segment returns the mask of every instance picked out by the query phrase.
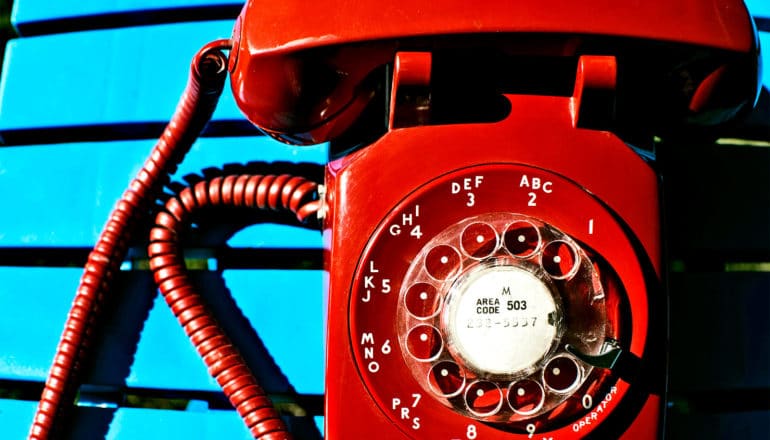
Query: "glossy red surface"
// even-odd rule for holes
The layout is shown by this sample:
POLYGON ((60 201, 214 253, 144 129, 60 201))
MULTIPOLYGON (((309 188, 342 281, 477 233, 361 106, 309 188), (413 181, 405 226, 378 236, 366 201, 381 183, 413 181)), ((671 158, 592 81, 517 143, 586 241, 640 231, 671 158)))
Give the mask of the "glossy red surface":
POLYGON ((313 47, 415 36, 481 33, 522 32, 588 34, 634 37, 693 44, 745 52, 753 43, 748 14, 741 0, 658 0, 639 3, 608 0, 573 1, 549 0, 485 1, 483 5, 461 0, 436 1, 426 0, 394 0, 386 2, 355 0, 309 2, 300 0, 276 2, 250 0, 245 7, 255 11, 242 33, 242 55, 277 53, 313 47))
MULTIPOLYGON (((499 123, 426 126, 391 130, 374 144, 329 164, 327 177, 329 210, 325 232, 329 254, 326 259, 330 275, 327 380, 326 436, 331 440, 349 438, 466 438, 470 429, 482 438, 528 438, 527 432, 507 433, 451 411, 417 384, 401 358, 394 314, 400 281, 417 249, 439 231, 464 218, 486 212, 510 211, 542 219, 600 254, 620 277, 630 309, 630 352, 643 358, 665 341, 648 339, 650 321, 659 311, 649 309, 660 282, 660 239, 657 176, 643 160, 611 132, 574 128, 575 99, 570 97, 507 95, 512 108, 508 117, 499 123), (551 183, 551 192, 538 191, 536 207, 528 203, 533 187, 521 187, 523 174, 551 183), (405 232, 394 238, 389 230, 393 223, 406 227, 405 215, 420 226, 424 239, 405 232), (420 393, 420 404, 409 409, 409 417, 403 417, 399 406, 392 408, 394 399, 404 402, 420 393), (476 203, 469 207, 466 191, 452 194, 452 182, 463 185, 468 177, 476 203), (477 175, 489 184, 473 187, 477 175)), ((579 438, 596 429, 630 392, 626 382, 618 381, 610 391, 593 389, 592 400, 606 411, 602 416, 589 411, 583 416, 596 419, 549 422, 551 415, 537 423, 537 432, 558 439, 579 438)), ((656 438, 661 396, 649 395, 641 416, 630 426, 617 427, 616 435, 628 428, 628 439, 656 438)), ((606 84, 606 69, 587 72, 586 84, 606 84)))
POLYGON ((179 238, 190 224, 196 212, 215 207, 241 208, 248 207, 274 211, 283 210, 296 214, 298 223, 317 213, 319 203, 315 199, 318 184, 301 177, 286 175, 255 175, 243 174, 216 178, 198 183, 181 191, 178 197, 171 197, 156 217, 156 223, 150 233, 150 243, 147 249, 155 282, 164 298, 205 364, 210 375, 215 379, 254 437, 264 440, 284 440, 293 438, 265 391, 231 339, 218 323, 216 317, 187 272, 179 238))
POLYGON ((397 52, 394 61, 394 71, 391 90, 388 126, 392 129, 408 125, 421 125, 429 119, 430 105, 430 99, 427 91, 431 81, 432 65, 432 57, 430 52, 397 52), (422 102, 404 106, 401 105, 402 101, 399 91, 405 86, 415 90, 423 90, 423 95, 419 94, 412 99, 421 99, 422 102))
MULTIPOLYGON (((532 42, 518 41, 515 49, 529 54, 573 56, 581 38, 601 37, 696 46, 747 54, 756 51, 756 39, 749 16, 741 0, 686 0, 645 2, 644 7, 632 3, 607 0, 594 0, 587 2, 525 0, 484 2, 483 7, 463 0, 453 0, 441 2, 421 0, 367 1, 297 1, 271 2, 251 0, 246 4, 233 32, 233 49, 230 64, 232 88, 237 104, 250 121, 275 138, 294 144, 314 144, 337 138, 353 123, 374 96, 383 73, 377 69, 392 61, 396 51, 435 47, 437 38, 520 34, 557 36, 566 40, 559 44, 549 41, 532 42)), ((723 110, 728 114, 756 96, 757 86, 741 79, 752 71, 750 60, 733 86, 741 85, 738 101, 723 110)), ((614 46, 612 54, 618 55, 625 50, 614 46)), ((659 51, 659 46, 650 46, 645 52, 659 51)))

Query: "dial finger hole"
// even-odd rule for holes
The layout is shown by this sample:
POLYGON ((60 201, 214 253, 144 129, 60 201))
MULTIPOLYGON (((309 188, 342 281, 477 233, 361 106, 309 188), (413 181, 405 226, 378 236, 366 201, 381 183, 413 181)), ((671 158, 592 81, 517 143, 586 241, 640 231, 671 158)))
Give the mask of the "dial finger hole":
POLYGON ((579 257, 576 250, 572 244, 559 240, 547 244, 543 249, 542 262, 543 269, 554 279, 565 279, 573 276, 577 269, 579 261, 579 257))
POLYGON ((456 363, 449 361, 443 361, 433 366, 428 374, 428 382, 432 391, 438 395, 444 397, 452 397, 458 395, 462 390, 465 384, 465 377, 461 369, 456 363))
POLYGON ((516 221, 507 227, 504 236, 504 243, 506 248, 514 256, 522 258, 526 258, 534 254, 539 248, 541 239, 539 229, 528 221, 516 221))
POLYGON ((543 380, 547 387, 558 393, 565 393, 570 391, 578 385, 580 378, 580 372, 579 367, 575 361, 571 358, 566 356, 557 356, 549 361, 545 367, 543 374, 543 380))
POLYGON ((426 283, 418 283, 413 285, 408 289, 404 299, 405 305, 409 313, 416 318, 421 319, 426 319, 435 316, 439 311, 442 304, 442 298, 435 287, 426 283))
POLYGON ((514 383, 509 387, 507 400, 512 410, 516 413, 522 415, 531 415, 540 410, 543 406, 545 398, 545 393, 541 384, 533 380, 526 379, 514 383))
POLYGON ((490 225, 486 223, 472 223, 465 228, 461 235, 461 245, 464 252, 471 257, 479 259, 484 258, 492 254, 497 247, 497 234, 494 228, 490 225))
POLYGON ((443 347, 443 343, 440 332, 434 327, 430 325, 418 325, 409 331, 406 338, 406 344, 409 354, 418 361, 428 361, 433 360, 438 357, 443 347))
POLYGON ((498 412, 502 405, 502 392, 498 386, 492 382, 486 381, 477 381, 468 386, 465 393, 465 400, 468 410, 475 415, 481 417, 492 415, 498 412))
POLYGON ((426 256, 425 261, 425 268, 430 276, 437 280, 445 280, 455 275, 460 270, 461 260, 459 253, 454 247, 447 245, 439 245, 430 250, 426 256))

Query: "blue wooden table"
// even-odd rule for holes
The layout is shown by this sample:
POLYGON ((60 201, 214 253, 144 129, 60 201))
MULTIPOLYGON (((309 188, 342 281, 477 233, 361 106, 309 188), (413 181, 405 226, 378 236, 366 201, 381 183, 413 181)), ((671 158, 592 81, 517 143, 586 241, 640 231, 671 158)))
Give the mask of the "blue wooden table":
MULTIPOLYGON (((184 88, 191 56, 206 42, 228 37, 243 2, 228 0, 15 0, 12 20, 19 36, 8 44, 0 82, 0 387, 0 439, 20 439, 25 437, 86 257, 116 200, 144 161, 184 88)), ((770 61, 768 53, 760 108, 746 124, 730 132, 731 138, 750 137, 750 145, 730 139, 707 145, 666 145, 660 167, 666 176, 668 235, 671 258, 671 388, 668 421, 671 438, 764 439, 770 437, 770 248, 770 61)), ((217 306, 231 315, 238 340, 255 349, 245 355, 264 365, 260 374, 268 391, 283 405, 301 439, 319 438, 322 421, 325 309, 320 232, 265 224, 248 227, 228 237, 203 237, 189 252, 196 276, 217 306), (275 362, 263 360, 266 349, 275 362)), ((139 246, 123 266, 107 324, 82 389, 73 438, 165 439, 170 438, 211 439, 250 438, 237 415, 231 410, 166 305, 156 292, 139 246)), ((187 175, 200 175, 205 168, 234 164, 244 168, 261 166, 255 162, 326 163, 326 146, 291 148, 261 136, 242 118, 227 88, 212 121, 171 180, 184 183, 187 175)), ((760 28, 763 47, 770 48, 770 2, 754 0, 748 2, 760 28)))

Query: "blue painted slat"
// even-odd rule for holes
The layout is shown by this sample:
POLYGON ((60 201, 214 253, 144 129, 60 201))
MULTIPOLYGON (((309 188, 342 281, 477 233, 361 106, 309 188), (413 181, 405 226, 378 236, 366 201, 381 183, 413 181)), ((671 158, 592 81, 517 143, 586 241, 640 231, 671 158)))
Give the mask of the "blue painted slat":
MULTIPOLYGON (((236 303, 258 334, 272 356, 299 393, 323 393, 324 343, 322 276, 320 271, 266 271, 225 271, 224 279, 236 303)), ((81 273, 79 268, 24 268, 0 267, 0 310, 4 310, 0 324, 0 378, 19 380, 44 380, 52 358, 81 273)), ((203 364, 165 303, 158 296, 146 320, 126 384, 133 387, 192 390, 219 390, 218 386, 209 376, 203 364)), ((140 296, 146 293, 132 292, 140 296)))
POLYGON ((230 0, 90 0, 68 1, 34 0, 16 0, 12 10, 11 23, 17 26, 29 23, 81 16, 96 15, 137 11, 219 5, 242 5, 244 1, 230 0))
POLYGON ((0 308, 3 312, 0 321, 0 377, 7 379, 44 380, 54 354, 59 335, 62 329, 78 283, 80 269, 10 268, 2 267, 0 271, 0 308))
POLYGON ((209 440, 218 439, 248 440, 253 438, 235 411, 224 411, 220 410, 208 411, 169 411, 134 408, 123 408, 117 411, 110 427, 106 440, 122 440, 126 439, 149 440, 153 439, 164 440, 172 438, 209 440))
MULTIPOLYGON (((102 143, 80 143, 27 147, 0 148, 0 190, 5 206, 13 208, 13 216, 8 211, 0 217, 0 246, 89 246, 93 245, 113 206, 141 166, 152 147, 154 140, 102 143)), ((247 137, 243 138, 200 138, 180 167, 174 180, 181 181, 181 176, 228 163, 246 163, 252 161, 279 161, 324 163, 327 149, 323 146, 291 148, 265 137, 247 137)), ((252 235, 244 236, 233 245, 277 247, 320 247, 320 234, 314 231, 260 224, 252 235)))
POLYGON ((3 438, 12 439, 22 439, 26 438, 38 402, 14 400, 0 399, 0 425, 3 438))
MULTIPOLYGON (((322 276, 320 271, 282 271, 278 270, 252 271, 225 271, 225 279, 239 306, 297 392, 323 394, 324 372, 324 339, 322 276)), ((218 389, 217 385, 207 374, 205 368, 165 303, 157 300, 144 329, 131 372, 130 383, 141 384, 146 387, 184 389, 218 389), (188 365, 192 368, 179 369, 178 365, 188 365)))
MULTIPOLYGON (((762 81, 765 87, 766 88, 770 89, 770 32, 760 32, 759 35, 762 58, 763 63, 762 76, 762 81)), ((767 18, 770 19, 770 13, 767 18)), ((767 7, 770 9, 770 6, 767 7)))
MULTIPOLYGON (((170 438, 198 439, 202 440, 225 439, 229 440, 248 439, 253 439, 240 418, 235 411, 223 410, 205 410, 169 411, 133 408, 122 408, 117 410, 105 440, 166 440, 170 438)), ((320 432, 323 432, 323 416, 315 416, 313 422, 320 432)), ((304 438, 293 431, 295 438, 300 439, 304 438)), ((290 428, 293 419, 289 419, 290 428)))
MULTIPOLYGON (((203 440, 223 439, 232 440, 249 440, 253 439, 240 418, 235 411, 212 410, 194 411, 169 411, 133 408, 121 408, 116 413, 105 440, 163 440, 181 438, 192 440, 198 439, 203 440)), ((315 417, 314 422, 323 433, 323 417, 315 417)))
MULTIPOLYGON (((112 30, 101 30, 16 39, 10 42, 7 49, 0 93, 0 131, 40 127, 101 124, 155 122, 167 121, 172 114, 186 82, 191 58, 206 42, 230 36, 234 22, 226 20, 135 27, 112 30)), ((214 115, 214 119, 243 119, 226 84, 226 90, 214 115)))
MULTIPOLYGON (((135 440, 145 440, 179 438, 204 440, 220 438, 245 440, 252 438, 235 411, 177 411, 134 408, 121 408, 114 413, 106 439, 135 440)), ((36 402, 12 400, 0 400, 0 427, 3 439, 21 439, 26 438, 36 407, 36 402)))
POLYGON ((770 2, 767 2, 767 0, 743 0, 749 11, 753 16, 758 17, 770 18, 770 2))

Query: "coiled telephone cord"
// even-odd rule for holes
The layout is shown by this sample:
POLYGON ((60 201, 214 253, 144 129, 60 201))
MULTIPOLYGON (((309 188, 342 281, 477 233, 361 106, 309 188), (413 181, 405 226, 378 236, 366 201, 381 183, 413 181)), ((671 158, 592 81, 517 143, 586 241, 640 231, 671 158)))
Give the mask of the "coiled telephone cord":
POLYGON ((113 210, 93 250, 89 255, 77 292, 66 321, 48 377, 30 429, 29 440, 42 440, 56 437, 62 419, 71 408, 79 383, 78 374, 83 363, 98 312, 111 283, 126 254, 130 239, 143 215, 149 210, 168 178, 174 171, 212 115, 222 91, 227 74, 227 58, 222 51, 230 49, 230 40, 217 40, 205 46, 197 53, 192 62, 189 80, 173 116, 143 166, 113 210))
POLYGON ((219 206, 242 207, 276 210, 288 210, 294 213, 300 223, 304 223, 318 212, 318 185, 302 177, 263 175, 240 175, 203 181, 184 189, 177 198, 170 199, 156 218, 156 226, 151 230, 148 252, 155 280, 163 296, 206 364, 209 372, 216 380, 255 438, 267 440, 282 440, 291 438, 279 415, 241 356, 220 327, 200 296, 195 290, 186 272, 178 238, 183 229, 188 225, 193 214, 200 209, 219 206))

